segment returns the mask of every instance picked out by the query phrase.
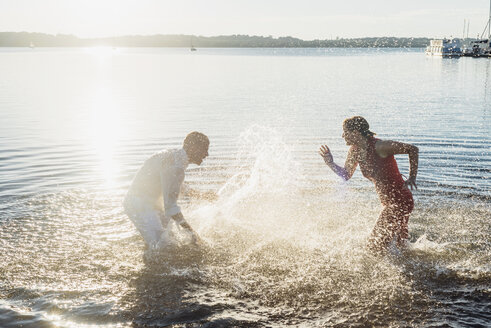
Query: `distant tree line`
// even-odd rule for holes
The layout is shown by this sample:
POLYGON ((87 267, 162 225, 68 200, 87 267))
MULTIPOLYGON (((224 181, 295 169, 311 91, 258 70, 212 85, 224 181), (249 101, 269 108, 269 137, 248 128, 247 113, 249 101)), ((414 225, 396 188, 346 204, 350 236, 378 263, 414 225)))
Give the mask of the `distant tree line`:
POLYGON ((136 35, 105 38, 79 38, 75 36, 61 34, 53 35, 41 33, 17 32, 0 32, 0 47, 28 47, 32 45, 38 47, 79 47, 100 46, 123 47, 224 47, 239 48, 243 47, 280 48, 293 48, 297 47, 312 48, 340 48, 369 47, 388 48, 386 47, 419 48, 426 47, 431 39, 425 38, 370 37, 360 38, 339 38, 328 40, 317 40, 307 41, 288 36, 275 38, 271 37, 242 35, 214 36, 210 37, 189 35, 136 35))

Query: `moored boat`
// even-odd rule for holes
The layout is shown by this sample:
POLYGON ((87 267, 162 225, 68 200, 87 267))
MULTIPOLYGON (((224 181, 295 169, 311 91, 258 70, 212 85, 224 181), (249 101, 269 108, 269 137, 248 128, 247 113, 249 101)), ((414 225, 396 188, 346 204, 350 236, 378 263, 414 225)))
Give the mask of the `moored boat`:
POLYGON ((425 49, 425 54, 430 56, 449 57, 459 57, 463 54, 461 45, 461 41, 458 39, 435 39, 430 41, 430 45, 425 49))
POLYGON ((464 56, 477 57, 491 58, 491 0, 490 1, 490 9, 489 18, 486 26, 485 27, 483 32, 478 40, 471 41, 468 46, 464 48, 463 54, 464 56), (487 39, 485 33, 487 29, 487 39))
POLYGON ((485 40, 479 40, 471 41, 468 46, 464 48, 463 52, 463 56, 474 57, 480 57, 491 58, 491 40, 487 39, 483 39, 485 40))

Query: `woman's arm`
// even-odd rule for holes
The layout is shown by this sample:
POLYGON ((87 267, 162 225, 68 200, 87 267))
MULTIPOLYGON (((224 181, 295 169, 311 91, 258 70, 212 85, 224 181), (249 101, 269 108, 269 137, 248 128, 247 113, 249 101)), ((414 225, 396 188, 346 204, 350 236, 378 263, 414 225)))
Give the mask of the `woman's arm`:
POLYGON ((379 140, 375 145, 376 150, 378 155, 384 158, 391 155, 402 154, 408 154, 409 158, 409 178, 405 182, 406 186, 410 187, 412 189, 413 187, 417 189, 416 182, 417 173, 418 169, 419 153, 419 149, 415 146, 410 144, 387 140, 379 140))
POLYGON ((349 180, 352 176, 356 169, 357 163, 353 147, 350 148, 346 159, 344 167, 340 166, 333 162, 333 157, 327 145, 322 145, 320 148, 319 153, 323 158, 327 166, 331 168, 336 174, 345 180, 349 180))

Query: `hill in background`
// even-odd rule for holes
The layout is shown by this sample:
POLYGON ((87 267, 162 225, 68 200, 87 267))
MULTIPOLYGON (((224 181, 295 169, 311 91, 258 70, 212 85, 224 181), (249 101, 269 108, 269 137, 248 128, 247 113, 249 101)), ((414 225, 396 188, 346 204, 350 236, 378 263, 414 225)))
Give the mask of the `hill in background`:
POLYGON ((31 43, 38 47, 82 47, 99 46, 122 47, 188 47, 192 45, 196 47, 226 47, 239 48, 244 47, 285 48, 289 47, 322 48, 340 47, 344 48, 357 47, 370 47, 383 48, 387 47, 420 48, 428 46, 430 39, 425 38, 372 37, 347 39, 339 38, 332 40, 317 40, 307 41, 288 36, 278 38, 258 36, 240 35, 214 36, 210 37, 189 35, 138 35, 103 38, 79 38, 75 36, 59 34, 55 35, 40 33, 18 32, 0 32, 0 47, 29 47, 31 43))

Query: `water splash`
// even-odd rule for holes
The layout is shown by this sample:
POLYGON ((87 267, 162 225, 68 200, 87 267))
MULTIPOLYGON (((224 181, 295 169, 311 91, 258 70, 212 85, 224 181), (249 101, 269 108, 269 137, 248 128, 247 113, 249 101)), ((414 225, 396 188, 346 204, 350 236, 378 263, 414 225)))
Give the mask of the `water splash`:
MULTIPOLYGON (((298 157, 294 145, 285 141, 286 133, 265 126, 251 126, 238 139, 236 160, 226 173, 230 176, 219 192, 218 201, 193 199, 182 206, 187 219, 210 246, 198 250, 184 242, 149 260, 143 256, 143 243, 120 207, 122 193, 93 193, 83 190, 14 198, 9 203, 17 208, 0 224, 0 234, 2 243, 0 293, 10 307, 27 308, 27 319, 40 325, 56 324, 76 327, 86 325, 167 325, 212 323, 235 326, 302 325, 424 325, 437 317, 444 320, 449 313, 457 313, 459 307, 481 306, 477 298, 485 299, 489 278, 489 240, 482 227, 489 226, 487 206, 419 201, 409 224, 413 239, 408 251, 385 257, 374 257, 365 251, 365 242, 378 215, 380 208, 375 192, 355 180, 347 184, 328 179, 313 179, 298 157)), ((484 311, 473 309, 480 317, 477 324, 486 319, 484 311)), ((0 306, 12 319, 15 314, 0 306)))

